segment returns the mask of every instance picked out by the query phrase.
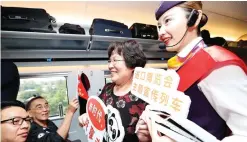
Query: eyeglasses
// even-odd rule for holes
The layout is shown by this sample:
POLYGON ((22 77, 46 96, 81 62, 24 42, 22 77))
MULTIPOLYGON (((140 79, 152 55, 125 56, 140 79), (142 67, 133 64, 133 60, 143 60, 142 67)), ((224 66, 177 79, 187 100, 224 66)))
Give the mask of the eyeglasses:
POLYGON ((24 118, 20 117, 15 117, 10 119, 4 120, 2 120, 1 123, 7 122, 8 121, 12 121, 12 124, 15 125, 22 125, 24 120, 30 124, 31 124, 32 120, 33 121, 32 117, 28 117, 24 118))
POLYGON ((120 61, 125 61, 123 60, 119 60, 113 59, 115 60, 108 60, 108 64, 112 63, 115 64, 120 61))

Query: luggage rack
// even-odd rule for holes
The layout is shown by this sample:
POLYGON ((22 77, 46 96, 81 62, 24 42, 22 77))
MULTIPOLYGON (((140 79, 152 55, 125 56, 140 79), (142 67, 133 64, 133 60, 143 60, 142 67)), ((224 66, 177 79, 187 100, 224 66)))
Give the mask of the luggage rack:
POLYGON ((145 53, 148 58, 153 60, 158 59, 164 60, 169 58, 175 55, 175 53, 169 53, 164 50, 159 48, 160 41, 156 40, 146 39, 131 38, 119 37, 106 36, 92 35, 84 35, 49 33, 26 32, 12 31, 1 31, 2 51, 2 59, 12 59, 12 58, 16 59, 47 58, 98 58, 103 59, 103 58, 107 59, 108 57, 107 53, 107 49, 111 42, 118 41, 135 40, 141 44, 145 53))
POLYGON ((132 38, 115 37, 107 36, 92 35, 92 41, 90 50, 103 50, 107 49, 107 48, 111 42, 116 41, 120 41, 135 40, 142 45, 144 51, 166 51, 159 48, 159 45, 161 42, 157 40, 146 39, 132 38))
POLYGON ((175 53, 166 52, 166 50, 162 49, 159 48, 159 47, 162 42, 157 40, 147 39, 132 38, 118 37, 104 36, 96 35, 92 35, 92 39, 90 49, 89 47, 89 51, 96 51, 104 53, 103 55, 107 57, 107 49, 111 42, 116 41, 121 41, 134 40, 141 44, 144 51, 148 59, 149 58, 157 59, 160 58, 167 59, 175 55, 175 53))
POLYGON ((73 50, 71 49, 80 50, 87 50, 89 41, 90 40, 90 36, 86 35, 73 35, 67 34, 47 33, 27 32, 7 31, 1 31, 2 48, 5 49, 32 49, 36 50, 45 49, 51 49, 68 50, 66 49, 73 50))

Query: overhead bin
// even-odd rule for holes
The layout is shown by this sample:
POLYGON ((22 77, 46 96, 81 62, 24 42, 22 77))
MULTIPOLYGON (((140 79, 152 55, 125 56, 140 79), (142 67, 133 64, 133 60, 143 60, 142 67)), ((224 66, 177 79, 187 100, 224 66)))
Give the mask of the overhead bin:
POLYGON ((92 35, 92 41, 91 45, 90 50, 107 50, 107 49, 111 42, 116 41, 122 42, 123 41, 131 40, 135 40, 142 45, 144 51, 161 51, 165 52, 166 51, 161 49, 160 50, 159 45, 161 42, 157 40, 146 39, 132 38, 118 37, 106 36, 92 35))
POLYGON ((87 50, 90 37, 89 35, 79 35, 50 33, 27 32, 8 31, 1 31, 2 49, 2 50, 9 49, 9 50, 16 49, 26 49, 39 50, 46 49, 50 50, 54 49, 61 50, 87 50))
POLYGON ((143 50, 148 58, 151 59, 163 59, 165 60, 175 55, 175 53, 170 53, 163 49, 160 49, 159 47, 162 42, 157 40, 147 39, 132 38, 120 37, 104 36, 96 35, 92 35, 92 39, 90 49, 89 47, 89 51, 99 53, 98 56, 99 57, 107 57, 107 49, 109 46, 111 42, 120 41, 118 42, 130 40, 135 40, 142 45, 143 50))

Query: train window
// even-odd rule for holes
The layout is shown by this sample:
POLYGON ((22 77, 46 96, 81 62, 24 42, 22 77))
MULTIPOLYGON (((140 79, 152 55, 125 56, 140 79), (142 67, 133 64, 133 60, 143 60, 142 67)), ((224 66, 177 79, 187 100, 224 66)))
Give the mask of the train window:
POLYGON ((111 72, 108 70, 106 71, 104 71, 105 80, 105 84, 113 82, 112 81, 110 76, 111 72))
POLYGON ((105 78, 105 84, 110 83, 112 82, 111 78, 107 78, 109 77, 105 78))
POLYGON ((44 77, 36 78, 38 77, 28 78, 21 78, 20 81, 20 87, 19 92, 17 98, 17 100, 21 101, 25 103, 27 99, 33 96, 41 96, 45 98, 48 102, 50 107, 50 117, 57 116, 59 115, 59 107, 63 107, 63 112, 67 112, 64 110, 66 110, 68 106, 68 102, 67 83, 67 77, 62 76, 52 77, 48 76, 50 77, 44 77))

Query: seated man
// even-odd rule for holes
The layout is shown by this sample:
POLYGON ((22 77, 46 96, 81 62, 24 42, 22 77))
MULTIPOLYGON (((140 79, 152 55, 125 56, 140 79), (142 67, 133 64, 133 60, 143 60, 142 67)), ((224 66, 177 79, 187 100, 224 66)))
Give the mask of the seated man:
POLYGON ((32 118, 28 116, 28 114, 25 109, 25 105, 22 102, 18 101, 2 101, 1 104, 1 141, 4 142, 25 142, 27 138, 29 131, 32 118))
POLYGON ((67 137, 73 116, 79 105, 77 99, 75 99, 71 102, 70 103, 65 117, 60 127, 58 128, 53 122, 48 119, 49 117, 49 105, 47 101, 43 97, 39 96, 38 97, 34 97, 29 100, 26 105, 26 109, 31 117, 33 117, 34 122, 31 125, 30 133, 27 140, 29 142, 54 142, 54 141, 58 142, 65 141, 67 137))

